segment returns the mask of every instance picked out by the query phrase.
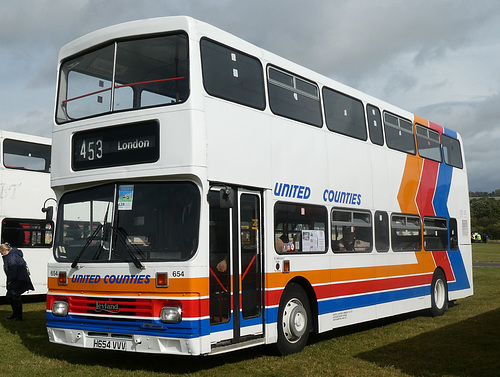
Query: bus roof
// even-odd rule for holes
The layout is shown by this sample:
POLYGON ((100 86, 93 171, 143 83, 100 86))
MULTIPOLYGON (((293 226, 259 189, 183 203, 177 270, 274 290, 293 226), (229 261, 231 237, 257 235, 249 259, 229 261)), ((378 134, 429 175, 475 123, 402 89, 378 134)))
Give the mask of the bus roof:
POLYGON ((0 139, 9 139, 7 138, 37 143, 51 145, 53 139, 49 138, 35 135, 16 132, 12 131, 0 130, 0 139))
MULTIPOLYGON (((387 111, 395 113, 413 120, 414 113, 400 108, 394 105, 360 91, 319 73, 259 47, 221 29, 207 23, 188 16, 170 16, 132 21, 109 26, 89 33, 67 44, 60 49, 59 58, 60 62, 76 54, 99 45, 118 39, 160 33, 167 31, 183 30, 188 33, 190 39, 199 41, 203 37, 212 38, 221 43, 233 46, 238 46, 239 49, 260 59, 267 63, 298 73, 323 86, 330 86, 348 95, 358 98, 367 103, 381 107, 387 111)), ((460 135, 456 137, 461 140, 460 135)))

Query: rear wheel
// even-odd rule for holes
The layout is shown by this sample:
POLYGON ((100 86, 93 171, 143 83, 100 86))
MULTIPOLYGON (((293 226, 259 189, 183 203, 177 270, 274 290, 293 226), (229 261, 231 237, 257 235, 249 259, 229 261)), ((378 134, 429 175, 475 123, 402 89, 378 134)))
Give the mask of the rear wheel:
POLYGON ((278 339, 277 346, 280 353, 285 355, 301 351, 306 345, 311 327, 311 312, 307 296, 301 286, 293 283, 288 286, 282 296, 280 303, 278 315, 278 339))
POLYGON ((447 283, 445 275, 442 270, 437 270, 434 274, 431 287, 431 312, 432 316, 440 316, 444 314, 448 309, 448 292, 447 283))

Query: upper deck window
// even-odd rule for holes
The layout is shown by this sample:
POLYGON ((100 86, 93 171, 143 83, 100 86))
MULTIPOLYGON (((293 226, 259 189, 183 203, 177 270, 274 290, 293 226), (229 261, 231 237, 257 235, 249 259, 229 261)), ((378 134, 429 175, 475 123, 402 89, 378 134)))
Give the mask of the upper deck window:
POLYGON ((322 127, 322 118, 318 86, 314 83, 306 80, 289 73, 270 67, 268 69, 269 96, 270 106, 273 113, 295 120, 319 127, 322 127))
POLYGON ((189 94, 189 69, 187 36, 181 33, 150 37, 132 40, 117 41, 77 56, 63 62, 60 70, 56 122, 61 123, 110 112, 181 103, 185 101, 189 94))
POLYGON ((363 104, 359 100, 334 90, 324 87, 323 92, 326 120, 326 123, 329 130, 365 141, 367 140, 367 133, 366 129, 363 104))
POLYGON ((200 43, 201 51, 203 74, 203 81, 205 89, 211 95, 258 109, 265 109, 264 81, 262 66, 259 60, 251 56, 234 49, 227 47, 207 39, 202 39, 200 43))
POLYGON ((414 155, 416 153, 415 148, 415 143, 412 124, 409 120, 404 119, 389 113, 384 113, 386 142, 388 147, 394 149, 414 155))
POLYGON ((423 126, 416 124, 415 128, 416 132, 417 140, 418 151, 420 156, 429 159, 439 162, 443 161, 442 160, 441 147, 440 136, 438 132, 423 126))
POLYGON ((384 145, 384 141, 382 127, 381 114, 379 108, 372 105, 367 105, 366 110, 368 121, 368 125, 370 133, 370 139, 374 144, 379 145, 384 145))
POLYGON ((17 140, 9 139, 5 139, 3 143, 3 163, 6 168, 44 172, 50 172, 51 160, 51 146, 49 145, 33 143, 17 140))
POLYGON ((446 164, 452 166, 462 169, 463 168, 463 164, 460 144, 459 140, 453 138, 446 135, 442 135, 442 139, 443 151, 444 159, 446 164))

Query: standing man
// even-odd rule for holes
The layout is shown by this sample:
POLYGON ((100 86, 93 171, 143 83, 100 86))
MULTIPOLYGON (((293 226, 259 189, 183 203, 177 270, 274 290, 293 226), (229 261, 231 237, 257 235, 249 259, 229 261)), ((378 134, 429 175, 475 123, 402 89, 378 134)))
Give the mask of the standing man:
POLYGON ((17 321, 22 321, 23 317, 21 295, 28 290, 34 290, 29 274, 25 260, 23 258, 23 254, 21 250, 15 248, 11 248, 9 244, 5 243, 0 245, 0 252, 3 258, 4 268, 7 278, 7 292, 6 296, 12 306, 13 314, 7 318, 17 321))

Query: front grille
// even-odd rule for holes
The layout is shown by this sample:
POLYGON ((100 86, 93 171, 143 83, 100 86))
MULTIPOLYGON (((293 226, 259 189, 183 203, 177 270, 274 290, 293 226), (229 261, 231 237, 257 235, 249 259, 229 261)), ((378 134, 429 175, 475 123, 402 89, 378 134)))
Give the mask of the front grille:
POLYGON ((115 297, 113 298, 93 297, 74 296, 69 296, 69 312, 77 314, 102 314, 107 316, 111 316, 115 315, 131 317, 154 317, 154 304, 152 299, 136 299, 115 297))

